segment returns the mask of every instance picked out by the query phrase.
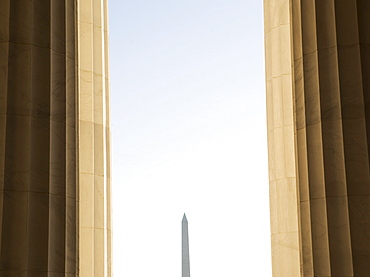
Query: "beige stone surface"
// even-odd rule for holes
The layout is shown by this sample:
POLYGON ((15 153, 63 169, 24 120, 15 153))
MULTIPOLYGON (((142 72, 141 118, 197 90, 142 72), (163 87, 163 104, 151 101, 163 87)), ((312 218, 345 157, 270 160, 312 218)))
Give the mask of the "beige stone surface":
POLYGON ((264 2, 265 12, 265 38, 267 97, 268 125, 269 165, 271 225, 272 260, 274 272, 274 276, 299 276, 300 272, 299 235, 299 209, 297 199, 297 185, 296 168, 294 152, 295 134, 293 115, 292 74, 291 63, 292 58, 291 41, 290 4, 288 0, 268 0, 264 2))
POLYGON ((80 276, 111 276, 111 241, 110 204, 109 151, 109 89, 107 19, 107 1, 87 0, 82 0, 78 2, 79 60, 78 66, 79 84, 79 147, 80 151, 79 176, 81 181, 80 198, 81 203, 79 211, 80 224, 79 251, 81 261, 80 276))
POLYGON ((267 108, 271 219, 273 276, 370 276, 370 175, 369 160, 370 124, 370 83, 369 79, 370 57, 369 45, 370 37, 370 6, 367 0, 329 0, 325 1, 305 0, 265 0, 265 37, 267 108))
POLYGON ((107 26, 107 2, 103 0, 50 0, 46 1, 12 0, 0 0, 0 276, 98 276, 106 277, 111 276, 110 164, 108 43, 107 26))

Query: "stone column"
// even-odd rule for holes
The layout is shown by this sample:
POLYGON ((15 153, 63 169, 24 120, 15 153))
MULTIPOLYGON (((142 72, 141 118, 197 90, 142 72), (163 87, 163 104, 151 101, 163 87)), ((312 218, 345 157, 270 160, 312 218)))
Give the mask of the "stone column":
POLYGON ((325 1, 305 0, 265 0, 265 24, 267 103, 272 244, 273 276, 370 276, 370 170, 369 166, 370 116, 370 3, 365 0, 329 0, 325 1))
POLYGON ((110 233, 109 116, 107 33, 107 3, 103 0, 80 1, 70 0, 60 1, 0 0, 0 276, 110 276, 110 233), (83 30, 82 18, 87 9, 84 5, 90 5, 91 9, 98 10, 94 14, 94 24, 86 23, 93 27, 83 30), (94 52, 82 45, 87 37, 94 38, 94 52), (84 70, 88 71, 86 64, 93 65, 92 74, 82 74, 84 70), (87 253, 92 253, 92 260, 87 253))
POLYGON ((80 226, 79 230, 80 260, 80 276, 84 277, 97 276, 111 276, 111 245, 110 174, 109 99, 108 35, 107 0, 79 0, 78 5, 78 25, 79 41, 78 45, 79 113, 79 158, 80 204, 79 208, 80 226))
POLYGON ((76 129, 76 60, 76 42, 75 15, 76 7, 74 1, 51 1, 1 0, 0 6, 0 165, 0 276, 19 276, 26 273, 30 276, 34 274, 56 273, 76 275, 78 267, 77 260, 78 241, 76 235, 78 233, 77 198, 78 187, 76 165, 77 150, 76 129))

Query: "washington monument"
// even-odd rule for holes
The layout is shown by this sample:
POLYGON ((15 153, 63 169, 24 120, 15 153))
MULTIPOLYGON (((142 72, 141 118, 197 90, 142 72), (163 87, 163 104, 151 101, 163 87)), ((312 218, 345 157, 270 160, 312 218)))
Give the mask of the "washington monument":
POLYGON ((188 222, 185 213, 184 214, 182 221, 182 277, 190 277, 190 269, 189 250, 189 246, 188 227, 188 222))

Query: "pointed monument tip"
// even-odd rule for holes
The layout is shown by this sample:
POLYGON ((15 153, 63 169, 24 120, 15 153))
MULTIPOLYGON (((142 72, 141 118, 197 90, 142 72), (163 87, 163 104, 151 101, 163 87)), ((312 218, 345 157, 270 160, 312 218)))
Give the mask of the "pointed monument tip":
POLYGON ((187 221, 187 218, 185 213, 184 213, 182 221, 187 221))

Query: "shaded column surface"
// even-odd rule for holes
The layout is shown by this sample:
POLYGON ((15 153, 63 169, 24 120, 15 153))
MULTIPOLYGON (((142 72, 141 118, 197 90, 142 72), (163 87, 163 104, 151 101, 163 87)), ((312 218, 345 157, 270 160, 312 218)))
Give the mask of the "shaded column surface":
POLYGON ((265 41, 269 162, 273 276, 370 276, 370 170, 369 166, 370 114, 370 2, 365 0, 329 0, 325 1, 311 0, 265 0, 265 41))
POLYGON ((188 227, 188 223, 185 213, 182 220, 182 277, 190 277, 190 268, 189 249, 189 244, 188 227))
POLYGON ((77 195, 78 185, 76 173, 76 121, 75 36, 75 1, 50 1, 2 0, 0 6, 0 156, 0 276, 44 276, 52 274, 67 274, 76 275, 78 271, 78 249, 76 237, 78 225, 77 206, 77 195))
MULTIPOLYGON (((82 13, 80 5, 86 1, 65 0, 30 1, 26 0, 0 0, 0 276, 110 276, 110 215, 108 111, 108 68, 106 27, 101 28, 101 42, 95 42, 96 48, 95 52, 88 52, 81 46, 82 36, 94 36, 94 28, 81 32, 79 21, 82 13), (92 83, 90 89, 97 98, 89 106, 82 94, 84 82, 80 73, 81 64, 86 60, 94 64, 94 68, 105 68, 100 80, 92 83), (92 209, 94 216, 93 237, 81 237, 83 223, 81 214, 92 209), (82 122, 82 115, 90 113, 97 118, 100 111, 104 114, 102 128, 88 129, 82 122), (95 170, 88 181, 81 177, 86 167, 92 160, 96 168, 104 168, 104 172, 95 170), (92 208, 85 205, 83 195, 91 195, 89 188, 95 188, 92 208), (95 152, 88 151, 88 140, 81 141, 87 137, 95 142, 95 152), (93 261, 86 259, 85 251, 91 251, 95 257, 93 261), (91 262, 88 269, 83 265, 87 262, 91 262)), ((89 5, 101 7, 104 22, 101 26, 106 26, 106 3, 102 0, 93 0, 89 5)))

